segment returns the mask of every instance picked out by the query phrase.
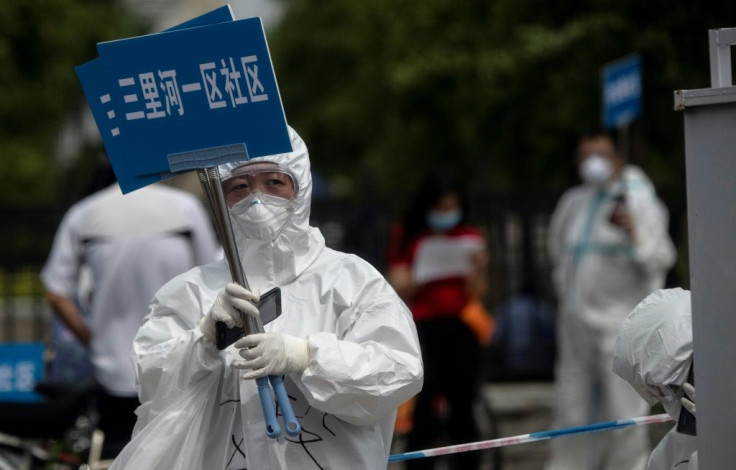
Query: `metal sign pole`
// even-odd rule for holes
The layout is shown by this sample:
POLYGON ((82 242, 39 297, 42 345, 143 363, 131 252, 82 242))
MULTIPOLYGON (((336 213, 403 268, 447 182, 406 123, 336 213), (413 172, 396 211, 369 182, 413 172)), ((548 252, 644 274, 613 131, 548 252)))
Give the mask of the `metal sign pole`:
MULTIPOLYGON (((233 281, 246 288, 250 289, 247 279, 242 267, 234 237, 232 226, 230 221, 217 167, 210 167, 203 169, 197 170, 198 176, 208 199, 225 255, 233 281)), ((248 317, 243 319, 247 334, 260 333, 264 331, 261 320, 248 317)))

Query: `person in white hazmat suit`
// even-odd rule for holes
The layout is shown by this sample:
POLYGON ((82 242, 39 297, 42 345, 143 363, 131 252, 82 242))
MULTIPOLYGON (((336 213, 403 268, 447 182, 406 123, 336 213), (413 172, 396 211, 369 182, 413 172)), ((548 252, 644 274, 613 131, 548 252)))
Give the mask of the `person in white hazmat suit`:
MULTIPOLYGON (((621 328, 616 343, 613 365, 613 371, 629 383, 649 404, 662 403, 666 412, 677 422, 683 403, 694 413, 694 387, 686 382, 693 360, 693 342, 690 292, 679 288, 656 291, 640 303, 631 313, 621 328)), ((696 437, 679 432, 674 427, 664 437, 650 455, 648 470, 698 470, 696 437)))
POLYGON ((173 279, 158 292, 134 341, 133 352, 141 402, 133 438, 111 468, 149 469, 386 469, 397 407, 420 390, 424 371, 415 327, 409 310, 380 274, 361 258, 327 248, 319 230, 309 226, 311 191, 310 164, 307 149, 301 138, 290 127, 291 153, 256 158, 219 167, 239 254, 251 291, 231 282, 226 261, 198 267, 173 279), (276 439, 268 438, 254 378, 281 374, 302 432, 294 438, 283 433, 276 439), (223 321, 230 326, 242 324, 239 314, 258 315, 257 309, 248 301, 277 286, 281 289, 283 314, 265 326, 266 333, 250 335, 219 352, 214 343, 215 321, 223 321))
MULTIPOLYGON (((553 267, 553 279, 558 299, 557 360, 555 371, 556 391, 555 429, 645 415, 648 410, 647 404, 623 381, 610 371, 616 335, 629 312, 651 292, 663 286, 666 273, 675 261, 675 250, 667 232, 668 216, 666 209, 657 198, 652 184, 640 168, 627 164, 616 149, 614 137, 605 131, 597 130, 580 137, 576 155, 579 172, 584 184, 570 189, 563 194, 552 216, 549 234, 549 249, 553 267)), ((551 456, 548 467, 557 470, 596 469, 633 470, 644 468, 649 451, 645 428, 558 439, 550 442, 551 456)))

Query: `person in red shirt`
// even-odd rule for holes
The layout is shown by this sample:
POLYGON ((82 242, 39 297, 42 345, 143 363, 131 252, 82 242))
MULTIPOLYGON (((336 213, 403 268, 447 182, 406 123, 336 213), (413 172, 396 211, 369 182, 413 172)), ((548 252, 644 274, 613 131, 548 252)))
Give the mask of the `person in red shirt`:
MULTIPOLYGON (((423 389, 417 397, 413 414, 413 425, 407 440, 407 451, 419 450, 432 447, 441 429, 437 403, 446 404, 448 430, 452 444, 477 441, 478 433, 472 410, 478 390, 478 371, 480 348, 490 337, 490 318, 479 303, 487 286, 485 271, 487 263, 486 240, 480 230, 466 224, 467 202, 455 178, 446 172, 431 175, 422 183, 405 215, 403 224, 393 228, 388 251, 389 281, 409 307, 416 323, 423 357, 425 374, 423 389)), ((453 468, 473 469, 478 467, 478 453, 457 453, 453 468)), ((408 470, 433 467, 435 459, 419 459, 406 462, 408 470)))

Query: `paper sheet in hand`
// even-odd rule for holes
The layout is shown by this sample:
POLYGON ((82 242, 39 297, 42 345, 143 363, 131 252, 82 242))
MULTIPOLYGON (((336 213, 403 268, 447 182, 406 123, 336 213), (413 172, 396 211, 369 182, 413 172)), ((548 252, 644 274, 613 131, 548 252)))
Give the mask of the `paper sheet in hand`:
POLYGON ((419 244, 413 265, 412 279, 417 285, 440 279, 466 276, 471 270, 471 254, 483 248, 483 240, 475 237, 433 237, 425 239, 419 244))

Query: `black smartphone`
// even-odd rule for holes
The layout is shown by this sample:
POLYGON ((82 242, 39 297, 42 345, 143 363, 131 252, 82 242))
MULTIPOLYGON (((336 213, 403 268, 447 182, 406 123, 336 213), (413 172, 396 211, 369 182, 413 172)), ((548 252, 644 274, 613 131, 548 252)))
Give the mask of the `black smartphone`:
MULTIPOLYGON (((275 287, 261 296, 259 301, 256 305, 259 311, 262 322, 264 325, 270 322, 276 318, 281 314, 282 310, 280 288, 275 287)), ((219 350, 225 349, 246 334, 244 327, 228 328, 224 322, 216 322, 216 345, 219 350)))
MULTIPOLYGON (((696 434, 696 417, 683 406, 679 415, 677 423, 676 431, 680 433, 695 436, 696 434)), ((690 369, 687 380, 687 382, 694 386, 694 363, 690 369)))
POLYGON ((614 203, 613 208, 609 216, 609 223, 610 223, 616 226, 620 226, 619 217, 621 213, 626 211, 626 196, 624 193, 620 193, 613 197, 614 203))

